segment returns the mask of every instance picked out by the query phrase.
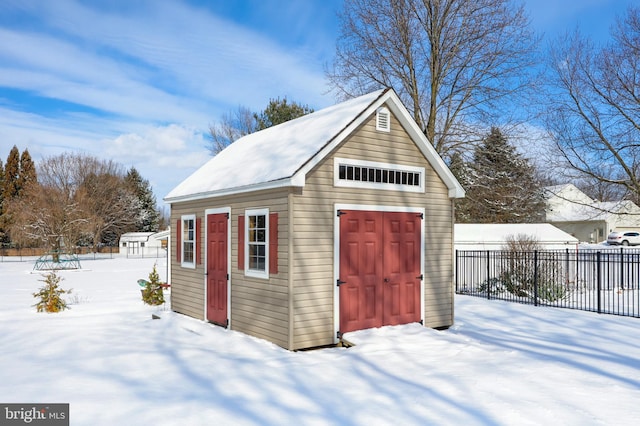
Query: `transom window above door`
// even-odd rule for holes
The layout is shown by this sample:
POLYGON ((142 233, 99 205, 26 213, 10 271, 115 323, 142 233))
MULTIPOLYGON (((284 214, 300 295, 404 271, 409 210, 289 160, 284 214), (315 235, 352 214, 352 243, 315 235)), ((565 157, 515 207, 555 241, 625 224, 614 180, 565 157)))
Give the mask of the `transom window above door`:
POLYGON ((424 192, 425 169, 421 167, 409 166, 350 159, 338 158, 334 158, 334 186, 343 187, 353 187, 388 190, 416 192, 424 192))

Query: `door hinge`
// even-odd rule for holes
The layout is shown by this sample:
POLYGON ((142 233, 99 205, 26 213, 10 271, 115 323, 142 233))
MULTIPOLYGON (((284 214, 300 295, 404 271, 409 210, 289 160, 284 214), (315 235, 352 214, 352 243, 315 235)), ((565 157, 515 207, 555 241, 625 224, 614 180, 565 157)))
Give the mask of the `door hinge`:
POLYGON ((416 277, 416 279, 423 280, 424 280, 424 277, 422 273, 420 276, 416 277))
POLYGON ((337 331, 336 336, 337 339, 342 339, 343 333, 339 331, 337 331))
POLYGON ((231 218, 230 217, 230 213, 226 212, 228 213, 225 213, 227 219, 231 218))
POLYGON ((424 322, 422 318, 419 322, 421 325, 424 325, 424 322))
POLYGON ((337 216, 340 217, 342 215, 347 214, 347 213, 341 210, 337 210, 337 216))
POLYGON ((415 216, 422 218, 420 219, 424 219, 424 214, 422 213, 420 213, 415 216))
POLYGON ((226 274, 226 280, 228 281, 230 278, 229 274, 226 274))
POLYGON ((339 287, 341 285, 346 283, 346 281, 343 281, 339 279, 337 279, 337 286, 339 287))

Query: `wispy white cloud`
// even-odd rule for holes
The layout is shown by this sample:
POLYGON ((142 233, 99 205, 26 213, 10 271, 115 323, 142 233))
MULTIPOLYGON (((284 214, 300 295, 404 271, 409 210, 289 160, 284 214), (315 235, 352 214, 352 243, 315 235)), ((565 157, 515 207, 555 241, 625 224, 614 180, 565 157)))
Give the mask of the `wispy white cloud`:
POLYGON ((291 19, 290 35, 286 42, 280 36, 273 36, 213 13, 212 8, 199 7, 185 1, 139 2, 82 2, 74 0, 39 2, 3 0, 0 8, 0 156, 14 144, 29 149, 35 158, 72 150, 112 159, 137 168, 153 183, 159 198, 208 158, 205 135, 208 126, 225 112, 242 104, 258 111, 273 97, 287 96, 319 109, 333 102, 326 92, 322 65, 333 46, 326 46, 324 37, 305 33, 305 24, 314 19, 312 6, 298 4, 271 7, 271 13, 280 13, 291 19))
POLYGON ((109 119, 77 114, 74 119, 64 120, 48 118, 37 114, 20 112, 0 107, 0 152, 7 154, 14 143, 22 150, 27 148, 35 161, 64 152, 81 152, 101 158, 113 160, 121 164, 126 168, 136 167, 145 178, 149 179, 159 200, 183 179, 209 159, 207 136, 196 129, 177 124, 162 126, 141 125, 135 122, 113 122, 109 119), (121 133, 111 131, 115 127, 119 128, 121 133), (84 123, 74 127, 73 123, 84 123))
POLYGON ((51 31, 37 36, 21 33, 22 39, 13 34, 12 43, 24 55, 40 57, 34 65, 76 81, 97 82, 106 88, 113 87, 120 89, 130 86, 151 85, 161 88, 168 93, 178 93, 199 99, 213 99, 224 104, 251 104, 261 97, 265 100, 278 95, 283 91, 294 92, 310 103, 327 102, 321 95, 325 85, 322 69, 317 63, 309 63, 308 59, 274 43, 262 35, 242 26, 215 16, 206 10, 177 2, 159 2, 148 8, 130 11, 125 15, 92 8, 76 2, 46 3, 40 11, 51 31))
POLYGON ((203 134, 194 129, 179 125, 173 124, 166 126, 149 127, 136 132, 121 135, 114 139, 103 140, 107 156, 128 167, 135 166, 142 175, 148 178, 160 198, 167 194, 170 190, 210 158, 207 147, 208 142, 203 134))

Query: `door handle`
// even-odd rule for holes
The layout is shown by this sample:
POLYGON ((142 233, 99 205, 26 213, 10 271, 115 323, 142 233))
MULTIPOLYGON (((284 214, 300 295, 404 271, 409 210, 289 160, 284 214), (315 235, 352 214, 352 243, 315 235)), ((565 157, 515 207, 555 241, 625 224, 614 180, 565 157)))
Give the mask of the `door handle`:
POLYGON ((384 278, 384 282, 386 283, 390 281, 389 278, 384 278))

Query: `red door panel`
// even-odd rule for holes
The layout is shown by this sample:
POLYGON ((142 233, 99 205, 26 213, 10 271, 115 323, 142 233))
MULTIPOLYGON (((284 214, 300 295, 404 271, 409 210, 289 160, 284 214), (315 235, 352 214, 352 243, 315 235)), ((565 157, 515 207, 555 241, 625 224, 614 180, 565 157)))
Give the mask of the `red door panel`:
POLYGON ((228 219, 226 214, 212 214, 207 216, 207 316, 207 320, 222 325, 226 326, 228 316, 227 307, 228 275, 227 228, 228 219))
POLYGON ((381 260, 382 256, 382 245, 380 239, 382 235, 382 217, 380 212, 349 211, 346 215, 342 216, 340 222, 340 262, 341 280, 346 282, 340 286, 340 331, 345 332, 379 326, 382 313, 382 288, 378 283, 382 270, 381 260))
POLYGON ((368 328, 409 323, 419 321, 421 316, 420 309, 420 217, 414 213, 399 213, 343 210, 340 220, 340 280, 345 283, 340 285, 340 329, 341 333, 368 328))
POLYGON ((386 212, 384 225, 384 290, 383 294, 385 305, 383 321, 384 325, 394 325, 420 321, 420 243, 421 239, 420 230, 420 224, 421 218, 415 213, 392 213, 386 212))

